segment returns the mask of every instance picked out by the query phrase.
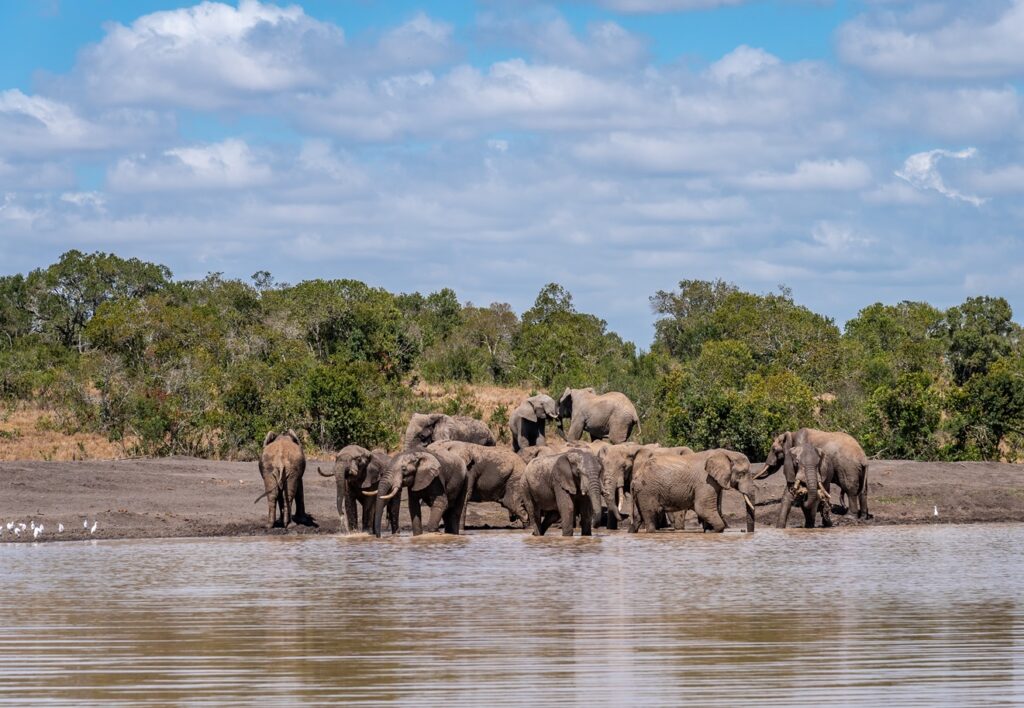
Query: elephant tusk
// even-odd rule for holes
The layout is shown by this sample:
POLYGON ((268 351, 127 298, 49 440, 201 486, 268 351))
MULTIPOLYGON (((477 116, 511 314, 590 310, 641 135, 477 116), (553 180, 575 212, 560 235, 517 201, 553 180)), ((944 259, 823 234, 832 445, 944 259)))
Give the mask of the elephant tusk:
POLYGON ((395 495, 399 490, 400 492, 400 487, 395 490, 391 492, 388 494, 379 496, 380 501, 381 500, 388 500, 395 496, 395 495))
POLYGON ((826 500, 830 503, 832 502, 832 499, 830 494, 824 487, 820 487, 819 492, 824 496, 826 500))
POLYGON ((375 496, 379 493, 375 490, 372 491, 368 490, 362 490, 362 494, 368 496, 375 496))
POLYGON ((744 500, 746 505, 752 513, 756 513, 754 506, 748 495, 743 495, 744 500))

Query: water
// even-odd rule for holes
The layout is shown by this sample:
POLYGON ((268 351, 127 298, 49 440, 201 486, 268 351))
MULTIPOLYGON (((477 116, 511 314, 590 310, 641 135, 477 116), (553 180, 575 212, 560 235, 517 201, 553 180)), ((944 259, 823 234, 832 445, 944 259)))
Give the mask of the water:
POLYGON ((768 529, 749 535, 666 534, 565 539, 490 532, 467 536, 384 539, 322 537, 128 541, 0 545, 0 704, 304 704, 397 702, 456 705, 623 705, 920 704, 1005 704, 1023 702, 1022 599, 1024 524, 777 531, 768 529))

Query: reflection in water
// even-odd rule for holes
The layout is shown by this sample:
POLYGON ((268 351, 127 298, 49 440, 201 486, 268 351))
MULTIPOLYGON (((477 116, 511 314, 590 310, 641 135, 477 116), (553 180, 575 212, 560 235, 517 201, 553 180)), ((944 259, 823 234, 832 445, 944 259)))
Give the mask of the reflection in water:
POLYGON ((1016 702, 1024 699, 1020 663, 1023 525, 763 531, 751 535, 660 534, 536 539, 515 532, 373 540, 364 537, 133 541, 0 546, 0 704, 235 703, 424 701, 431 704, 740 704, 910 704, 1016 702))

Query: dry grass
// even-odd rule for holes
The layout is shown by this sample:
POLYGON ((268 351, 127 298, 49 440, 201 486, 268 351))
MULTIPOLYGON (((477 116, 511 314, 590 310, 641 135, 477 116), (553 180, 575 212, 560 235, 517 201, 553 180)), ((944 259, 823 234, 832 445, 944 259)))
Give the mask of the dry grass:
POLYGON ((519 387, 452 385, 431 384, 420 381, 413 388, 413 393, 431 404, 436 404, 460 398, 466 403, 478 409, 485 420, 490 420, 495 410, 503 407, 508 415, 526 398, 531 395, 531 389, 519 387))
POLYGON ((67 434, 58 429, 54 422, 53 412, 30 405, 20 404, 14 409, 0 414, 0 460, 5 461, 21 460, 68 461, 98 459, 122 459, 126 457, 126 450, 121 444, 108 441, 105 437, 90 433, 67 434))

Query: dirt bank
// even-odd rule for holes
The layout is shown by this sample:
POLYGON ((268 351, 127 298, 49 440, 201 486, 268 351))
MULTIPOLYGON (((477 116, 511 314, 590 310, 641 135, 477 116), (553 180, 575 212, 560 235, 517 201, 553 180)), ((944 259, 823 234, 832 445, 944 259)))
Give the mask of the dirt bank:
MULTIPOLYGON (((108 538, 172 537, 264 534, 265 503, 252 504, 263 488, 255 463, 217 462, 185 458, 138 460, 66 462, 0 462, 0 542, 32 541, 31 529, 17 537, 6 528, 7 521, 42 524, 45 528, 38 541, 108 538), (94 535, 82 528, 85 520, 98 526, 94 535), (64 524, 64 533, 57 533, 58 524, 64 524)), ((877 461, 870 467, 869 503, 877 524, 955 523, 1024 521, 1024 465, 993 463, 936 463, 877 461)), ((305 480, 307 508, 319 524, 319 528, 294 527, 287 533, 334 533, 337 529, 333 481, 316 475, 316 461, 310 461, 305 480)), ((758 483, 758 523, 773 523, 778 509, 777 500, 782 490, 781 473, 758 483)), ((471 504, 467 524, 472 528, 509 528, 506 512, 496 504, 471 504)), ((742 527, 741 502, 728 493, 724 509, 733 526, 742 527)), ((839 524, 857 522, 840 516, 839 524)), ((790 522, 796 526, 798 514, 792 514, 790 522)))

